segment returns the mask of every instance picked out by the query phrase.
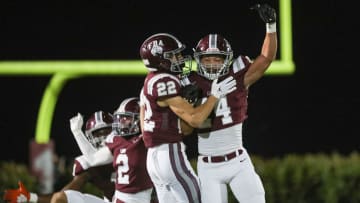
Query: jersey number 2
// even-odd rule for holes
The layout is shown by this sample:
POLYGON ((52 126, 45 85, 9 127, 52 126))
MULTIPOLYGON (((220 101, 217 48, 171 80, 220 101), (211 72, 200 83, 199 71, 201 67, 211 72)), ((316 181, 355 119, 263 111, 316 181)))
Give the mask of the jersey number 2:
POLYGON ((129 171, 128 157, 126 153, 126 149, 120 149, 120 154, 116 157, 117 173, 118 173, 117 182, 119 184, 129 184, 129 175, 125 174, 126 173, 129 171))

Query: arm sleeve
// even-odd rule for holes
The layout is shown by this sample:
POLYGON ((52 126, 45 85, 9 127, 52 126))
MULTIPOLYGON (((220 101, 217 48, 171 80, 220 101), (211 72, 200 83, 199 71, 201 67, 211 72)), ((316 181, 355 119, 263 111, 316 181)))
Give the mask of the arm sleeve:
POLYGON ((97 150, 86 138, 84 134, 80 129, 79 131, 77 131, 73 132, 74 137, 82 153, 82 154, 86 155, 87 154, 94 154, 97 150))
POLYGON ((108 147, 101 147, 96 153, 90 154, 84 154, 82 155, 81 164, 84 170, 85 170, 91 167, 103 165, 108 164, 112 162, 113 158, 112 154, 108 147))

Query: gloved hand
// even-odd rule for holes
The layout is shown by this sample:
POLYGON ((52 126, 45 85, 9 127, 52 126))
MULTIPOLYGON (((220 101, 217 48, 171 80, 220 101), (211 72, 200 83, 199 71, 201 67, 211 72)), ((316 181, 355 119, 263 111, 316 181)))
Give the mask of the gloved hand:
POLYGON ((236 80, 231 76, 224 80, 218 83, 217 84, 218 79, 213 80, 211 90, 211 95, 212 95, 217 98, 223 97, 224 96, 229 93, 230 93, 235 90, 236 90, 236 80))
POLYGON ((70 126, 71 130, 73 133, 81 131, 81 129, 83 125, 83 117, 79 112, 78 114, 70 119, 70 126))
POLYGON ((191 84, 184 86, 181 90, 180 95, 189 102, 189 103, 194 105, 195 106, 196 106, 201 102, 200 99, 202 95, 202 90, 197 86, 193 84, 191 84))
POLYGON ((30 194, 25 187, 21 181, 18 182, 19 188, 17 189, 13 189, 5 190, 3 198, 3 200, 7 201, 9 203, 18 203, 29 202, 30 200, 30 194))
POLYGON ((249 9, 254 10, 255 10, 259 13, 260 17, 265 23, 269 23, 269 24, 277 22, 276 21, 276 13, 275 9, 271 7, 267 4, 256 4, 249 9))

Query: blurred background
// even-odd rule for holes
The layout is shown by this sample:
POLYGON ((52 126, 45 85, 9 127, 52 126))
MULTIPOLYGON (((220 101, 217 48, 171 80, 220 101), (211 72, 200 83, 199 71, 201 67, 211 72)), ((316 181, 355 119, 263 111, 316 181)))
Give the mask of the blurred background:
MULTIPOLYGON (((37 3, 36 1, 0 1, 0 61, 69 60, 139 60, 139 47, 146 38, 154 33, 165 32, 173 34, 186 44, 188 53, 195 47, 198 40, 208 33, 218 33, 223 35, 231 44, 236 56, 242 54, 254 59, 260 52, 266 27, 257 14, 248 8, 256 3, 267 3, 278 9, 279 1, 257 1, 249 0, 237 2, 235 7, 233 1, 210 2, 206 1, 125 1, 54 1, 37 3)), ((269 158, 278 157, 288 154, 325 153, 337 152, 346 155, 359 149, 359 135, 358 124, 360 112, 360 99, 357 82, 358 64, 352 65, 351 61, 357 61, 351 54, 357 52, 352 47, 356 41, 355 26, 347 26, 350 12, 343 9, 338 1, 292 1, 292 18, 293 56, 296 69, 293 75, 267 75, 250 88, 248 116, 244 129, 244 143, 250 153, 269 158)), ((70 159, 80 154, 69 127, 69 119, 79 112, 87 118, 90 114, 98 110, 113 112, 124 98, 138 95, 145 76, 88 76, 69 81, 61 91, 54 114, 51 135, 57 154, 70 159)), ((34 138, 39 107, 45 88, 51 77, 50 75, 0 75, 0 129, 2 140, 0 147, 1 160, 29 163, 29 141, 34 138)), ((196 143, 190 141, 190 148, 196 147, 196 143)))
MULTIPOLYGON (((268 202, 314 202, 339 203, 360 202, 360 156, 359 131, 360 99, 358 79, 358 24, 356 6, 333 0, 325 1, 290 1, 292 5, 292 20, 293 58, 296 70, 292 75, 266 75, 250 88, 249 97, 248 119, 244 123, 243 141, 254 162, 255 167, 263 180, 268 202)), ((192 54, 192 49, 201 38, 210 33, 220 33, 231 43, 235 56, 240 54, 255 58, 260 52, 265 32, 265 26, 258 14, 248 9, 256 3, 268 3, 279 11, 279 0, 205 1, 163 1, 106 0, 98 1, 49 1, 45 2, 12 0, 1 0, 0 5, 0 62, 11 61, 74 61, 91 60, 98 61, 139 60, 139 47, 146 38, 158 32, 168 32, 178 37, 187 47, 186 53, 192 54)), ((53 117, 50 136, 55 159, 48 157, 42 160, 40 169, 53 170, 52 166, 46 167, 49 161, 55 161, 55 186, 44 190, 42 178, 38 187, 33 176, 29 176, 30 157, 33 152, 30 144, 34 138, 40 104, 46 87, 51 79, 51 75, 0 75, 0 176, 0 192, 7 188, 17 188, 17 180, 22 180, 30 190, 46 193, 59 189, 71 178, 71 170, 65 171, 67 166, 71 166, 74 157, 81 154, 70 130, 69 119, 79 112, 87 119, 93 112, 100 110, 113 112, 123 99, 139 95, 145 75, 134 75, 120 76, 114 75, 86 76, 68 81, 59 94, 53 117)), ((191 160, 196 157, 196 136, 185 139, 191 160)), ((235 202, 234 198, 229 194, 229 202, 235 202)), ((278 59, 282 53, 279 48, 278 59)))

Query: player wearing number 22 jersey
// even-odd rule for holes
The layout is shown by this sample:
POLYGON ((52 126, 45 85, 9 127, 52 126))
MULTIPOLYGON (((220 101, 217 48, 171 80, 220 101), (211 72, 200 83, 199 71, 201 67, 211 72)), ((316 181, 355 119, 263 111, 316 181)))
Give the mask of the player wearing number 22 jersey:
POLYGON ((147 164, 149 172, 156 186, 157 195, 160 202, 179 202, 176 200, 185 200, 183 202, 199 202, 200 190, 197 177, 188 160, 185 150, 180 124, 180 120, 176 114, 168 107, 162 107, 158 105, 156 101, 168 97, 168 91, 173 96, 179 95, 181 85, 179 79, 174 75, 158 72, 154 73, 150 72, 147 77, 144 87, 149 87, 143 89, 143 93, 148 96, 144 100, 146 104, 145 111, 144 138, 145 144, 148 148, 148 160, 147 164))

